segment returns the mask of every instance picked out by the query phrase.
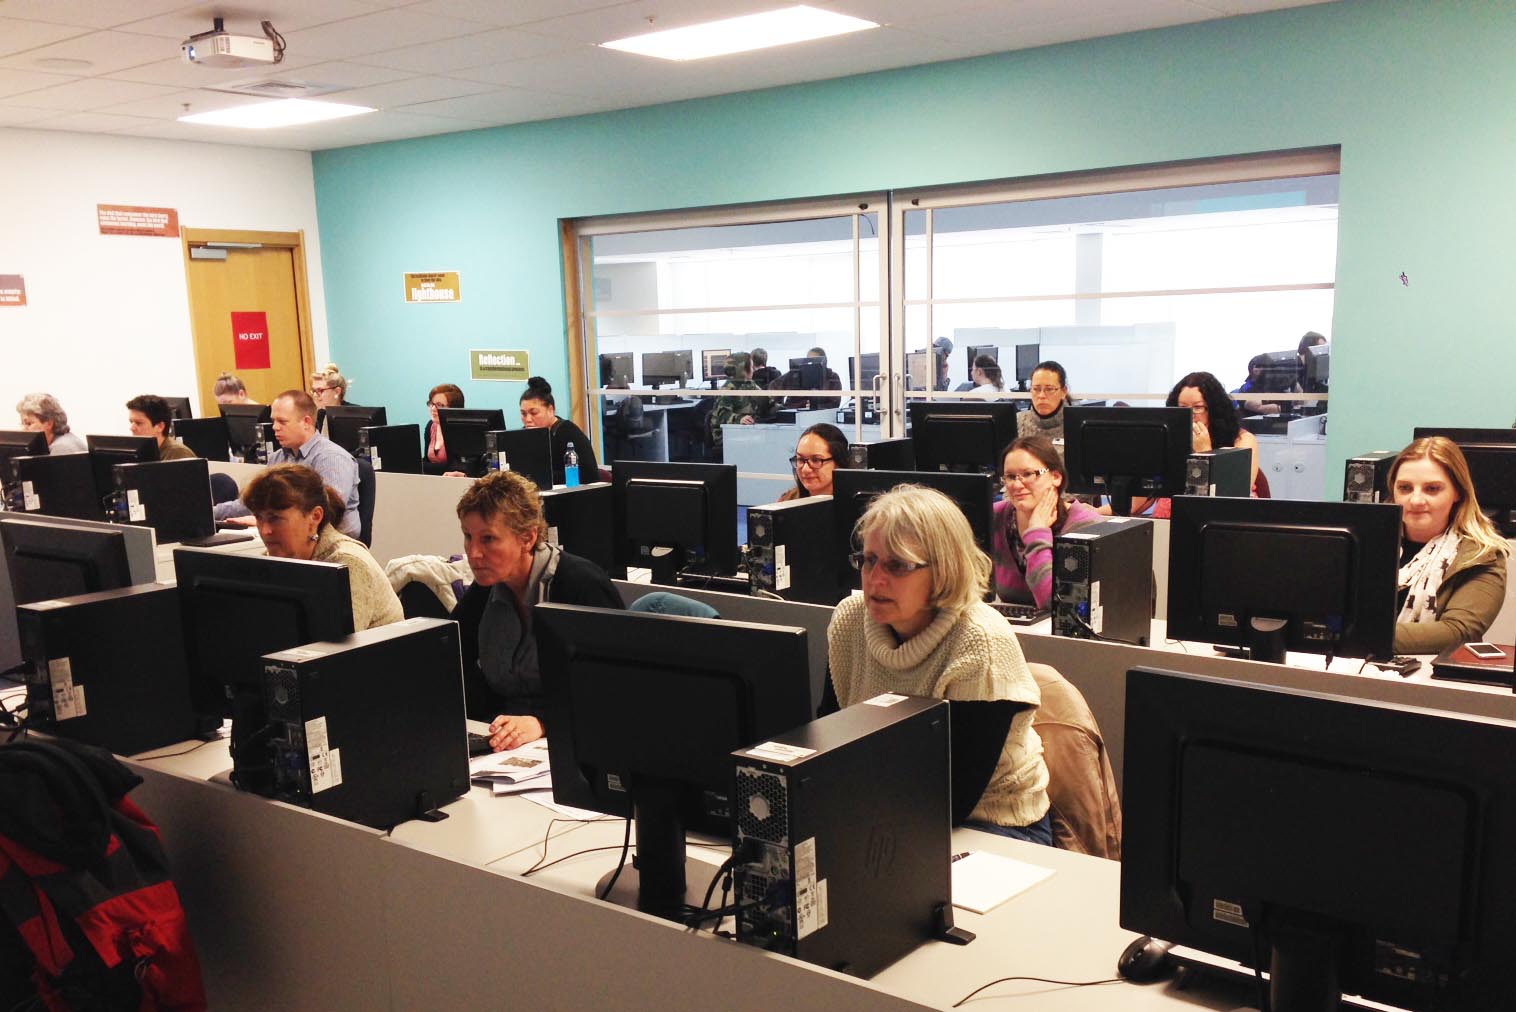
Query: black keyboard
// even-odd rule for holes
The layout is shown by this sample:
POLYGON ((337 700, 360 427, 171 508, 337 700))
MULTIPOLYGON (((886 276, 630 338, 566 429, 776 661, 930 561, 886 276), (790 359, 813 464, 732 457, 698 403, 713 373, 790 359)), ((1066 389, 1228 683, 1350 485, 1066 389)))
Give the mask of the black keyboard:
POLYGON ((490 735, 467 732, 468 754, 470 758, 491 754, 493 749, 490 743, 490 735))
POLYGON ((1039 609, 1035 605, 998 601, 990 601, 990 606, 1003 616, 1009 623, 1017 625, 1028 625, 1033 624, 1047 617, 1051 613, 1046 609, 1039 609))

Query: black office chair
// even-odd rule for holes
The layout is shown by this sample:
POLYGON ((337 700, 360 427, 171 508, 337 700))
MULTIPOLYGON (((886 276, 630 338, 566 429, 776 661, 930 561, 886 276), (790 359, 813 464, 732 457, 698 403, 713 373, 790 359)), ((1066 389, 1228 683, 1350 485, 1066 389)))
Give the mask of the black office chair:
POLYGON ((359 539, 366 547, 371 547, 374 510, 375 506, 376 486, 375 472, 370 461, 361 457, 356 459, 358 467, 358 508, 360 528, 359 539))

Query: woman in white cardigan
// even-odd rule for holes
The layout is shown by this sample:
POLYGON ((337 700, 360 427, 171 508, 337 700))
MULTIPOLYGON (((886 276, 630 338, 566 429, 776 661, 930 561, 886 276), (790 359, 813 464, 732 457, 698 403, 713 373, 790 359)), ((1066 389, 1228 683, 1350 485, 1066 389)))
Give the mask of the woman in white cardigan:
POLYGON ((984 603, 991 567, 989 557, 975 545, 969 524, 957 506, 940 492, 904 484, 875 499, 853 532, 863 549, 852 557, 861 574, 862 595, 852 595, 837 606, 827 632, 832 688, 838 705, 845 707, 887 692, 947 699, 953 703, 954 810, 979 828, 1051 846, 1047 772, 1032 721, 1041 695, 1006 620, 984 603), (983 774, 964 778, 965 771, 977 768, 983 774))

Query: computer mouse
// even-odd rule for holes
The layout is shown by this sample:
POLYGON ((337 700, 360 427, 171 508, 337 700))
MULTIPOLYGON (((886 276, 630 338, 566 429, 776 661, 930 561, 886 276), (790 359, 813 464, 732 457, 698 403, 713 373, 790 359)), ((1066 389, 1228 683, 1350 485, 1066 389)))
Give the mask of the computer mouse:
POLYGON ((1129 944, 1118 959, 1117 971, 1120 976, 1135 983, 1148 983, 1165 978, 1173 972, 1176 962, 1170 954, 1173 943, 1143 935, 1129 944))

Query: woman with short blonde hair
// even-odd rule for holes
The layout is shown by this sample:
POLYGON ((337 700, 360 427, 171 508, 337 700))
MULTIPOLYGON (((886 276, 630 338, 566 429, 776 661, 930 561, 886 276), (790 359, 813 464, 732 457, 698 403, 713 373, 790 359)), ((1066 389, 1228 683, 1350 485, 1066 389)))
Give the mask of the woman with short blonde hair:
POLYGON ((984 602, 989 586, 991 560, 974 542, 969 523, 957 505, 936 490, 904 484, 876 498, 854 528, 861 550, 851 557, 861 574, 862 595, 852 595, 837 605, 828 630, 829 685, 837 706, 851 706, 888 692, 954 701, 954 818, 1000 834, 1051 845, 1047 771, 1039 738, 1031 723, 1041 695, 1006 620, 984 602))
POLYGON ((321 369, 311 374, 311 394, 318 408, 324 408, 347 405, 346 395, 351 381, 343 376, 335 363, 329 363, 321 369))

